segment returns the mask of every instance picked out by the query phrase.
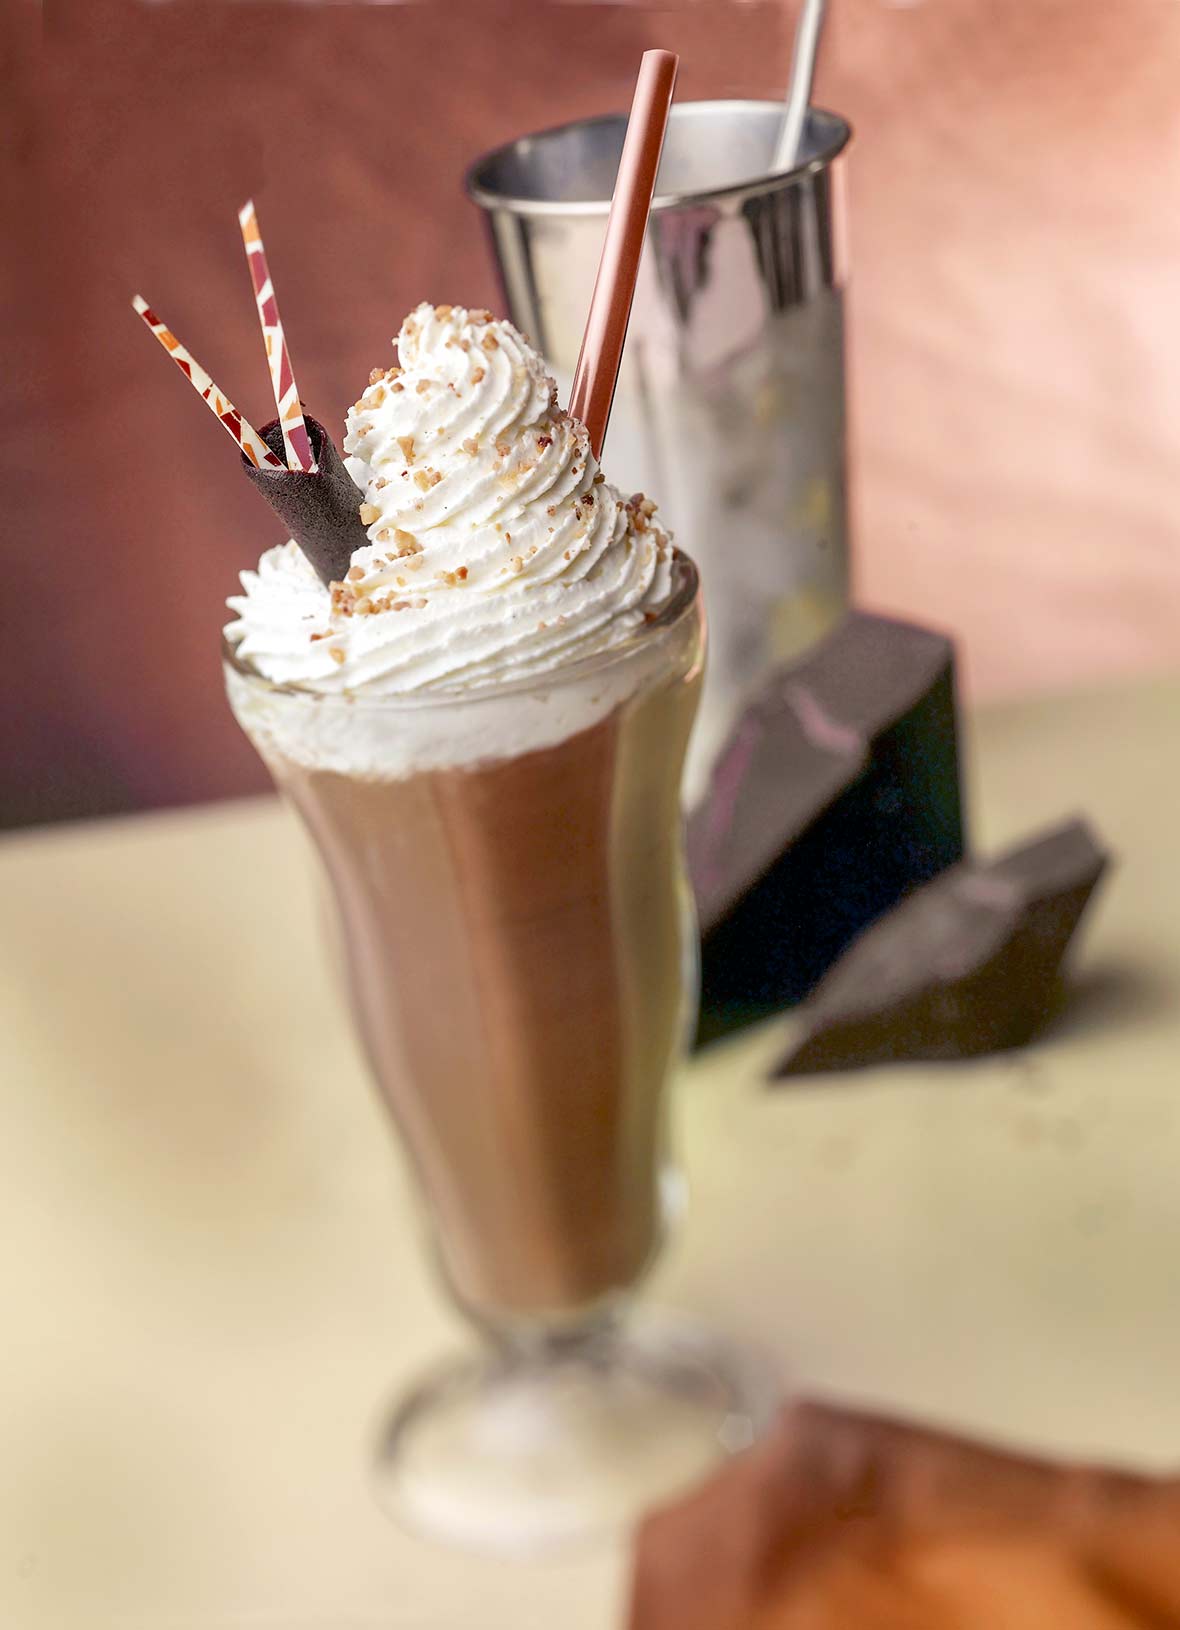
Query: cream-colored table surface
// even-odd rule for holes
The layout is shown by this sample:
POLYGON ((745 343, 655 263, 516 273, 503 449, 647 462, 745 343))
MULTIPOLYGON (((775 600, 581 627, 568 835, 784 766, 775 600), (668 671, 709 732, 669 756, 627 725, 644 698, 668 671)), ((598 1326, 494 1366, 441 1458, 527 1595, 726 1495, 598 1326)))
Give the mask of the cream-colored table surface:
MULTIPOLYGON (((404 1181, 326 976, 315 890, 300 834, 275 804, 264 802, 16 837, 1 844, 0 1257, 4 1357, 0 1398, 0 1622, 17 1630, 557 1630, 606 1630, 618 1623, 627 1574, 622 1550, 527 1569, 457 1557, 402 1537, 372 1507, 365 1477, 371 1431, 387 1394, 456 1334, 422 1268, 404 1181)), ((766 1345, 808 1388, 1044 1446, 1158 1465, 1180 1462, 1180 874, 1174 855, 1180 803, 1180 687, 1163 687, 995 710, 978 721, 971 779, 978 840, 990 846, 1084 807, 1121 855, 1082 947, 1075 1002, 1051 1038, 1027 1054, 957 1069, 905 1068, 766 1093, 759 1068, 783 1043, 781 1025, 728 1044, 685 1072, 677 1102, 695 1203, 656 1290, 766 1345)))

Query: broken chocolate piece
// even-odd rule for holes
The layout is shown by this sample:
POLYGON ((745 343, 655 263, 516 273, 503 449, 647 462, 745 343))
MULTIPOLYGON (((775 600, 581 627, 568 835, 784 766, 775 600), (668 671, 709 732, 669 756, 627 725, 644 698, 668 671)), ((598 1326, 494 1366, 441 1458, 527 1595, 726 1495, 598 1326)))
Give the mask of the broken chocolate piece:
POLYGON ((805 1033, 776 1071, 779 1077, 893 1061, 958 1059, 1023 1045, 1031 1039, 1048 1014, 1064 954, 1108 861, 1084 822, 1076 819, 987 863, 963 863, 922 888, 865 931, 831 970, 800 1011, 805 1033))
MULTIPOLYGON (((316 474, 254 466, 245 458, 241 459, 245 473, 282 521, 325 585, 344 579, 353 552, 368 542, 366 530, 358 515, 363 496, 345 468, 330 435, 318 421, 305 413, 304 417, 316 462, 316 474)), ((274 453, 285 460, 282 430, 278 420, 272 420, 258 432, 274 453)))
POLYGON ((854 937, 905 894, 962 858, 964 849, 952 642, 934 631, 855 611, 802 661, 776 671, 744 714, 713 772, 708 794, 690 821, 688 851, 703 936, 701 1040, 780 1010, 805 996, 854 937))

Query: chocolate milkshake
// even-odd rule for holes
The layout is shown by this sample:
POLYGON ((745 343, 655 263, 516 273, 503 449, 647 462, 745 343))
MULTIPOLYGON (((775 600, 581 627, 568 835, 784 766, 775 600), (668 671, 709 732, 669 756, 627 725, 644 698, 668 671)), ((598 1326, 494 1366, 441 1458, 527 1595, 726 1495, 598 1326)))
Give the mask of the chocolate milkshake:
POLYGON ((499 1329, 574 1320, 636 1282, 660 1241, 665 1083, 684 1035, 693 944, 681 849, 679 783, 700 680, 702 634, 694 568, 674 551, 645 499, 624 500, 599 474, 582 426, 560 410, 541 361, 512 326, 457 307, 419 307, 400 330, 400 369, 377 370, 349 415, 345 450, 367 536, 341 581, 326 589, 292 543, 269 551, 244 583, 227 636, 228 689, 236 714, 317 840, 339 904, 353 1006, 374 1073, 405 1137, 448 1281, 469 1311, 499 1329))

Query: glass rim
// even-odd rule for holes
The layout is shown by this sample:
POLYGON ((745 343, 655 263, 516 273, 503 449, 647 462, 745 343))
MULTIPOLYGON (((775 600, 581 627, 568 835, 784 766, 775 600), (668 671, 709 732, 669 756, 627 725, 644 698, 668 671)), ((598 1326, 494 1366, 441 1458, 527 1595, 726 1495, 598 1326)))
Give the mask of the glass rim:
POLYGON ((221 652, 224 665, 252 685, 271 694, 302 699, 320 705, 405 711, 471 705, 544 689, 554 689, 585 678, 630 659, 656 639, 672 633, 690 615, 698 601, 700 582, 698 568, 688 555, 674 547, 673 562, 678 579, 664 608, 625 641, 540 674, 470 687, 458 685, 400 693, 371 693, 361 690, 324 691, 309 685, 268 680, 248 659, 240 658, 236 646, 222 633, 221 652))
MULTIPOLYGON (((568 121, 518 136, 480 155, 466 169, 463 186, 471 200, 488 212, 504 211, 517 216, 605 216, 610 209, 611 198, 574 200, 531 198, 503 190, 486 178, 488 172, 517 150, 529 144, 552 141, 577 128, 626 124, 627 113, 614 112, 568 121)), ((812 104, 807 111, 831 127, 832 134, 819 150, 788 169, 756 175, 719 186, 656 193, 651 204, 652 215, 726 199, 757 195, 795 184, 798 180, 830 168, 852 139, 853 129, 847 120, 835 111, 812 104)), ((782 102, 756 98, 712 98, 674 103, 671 115, 708 114, 723 109, 730 112, 759 113, 782 108, 782 102)))

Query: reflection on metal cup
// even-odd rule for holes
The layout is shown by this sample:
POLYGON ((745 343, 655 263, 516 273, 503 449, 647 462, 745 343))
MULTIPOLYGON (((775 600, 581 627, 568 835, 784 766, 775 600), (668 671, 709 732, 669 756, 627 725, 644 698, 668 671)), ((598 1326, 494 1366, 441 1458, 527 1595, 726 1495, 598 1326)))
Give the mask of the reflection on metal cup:
MULTIPOLYGON (((673 106, 604 457, 607 474, 623 491, 647 491, 701 571, 710 632, 709 671, 688 774, 690 797, 700 784, 746 696, 770 667, 799 653, 837 621, 848 602, 840 159, 852 132, 839 116, 810 109, 797 166, 783 174, 767 173, 783 112, 775 101, 710 101, 673 106)), ((479 159, 467 174, 467 190, 485 212, 509 313, 551 361, 565 401, 580 346, 626 122, 615 114, 524 137, 479 159)))

